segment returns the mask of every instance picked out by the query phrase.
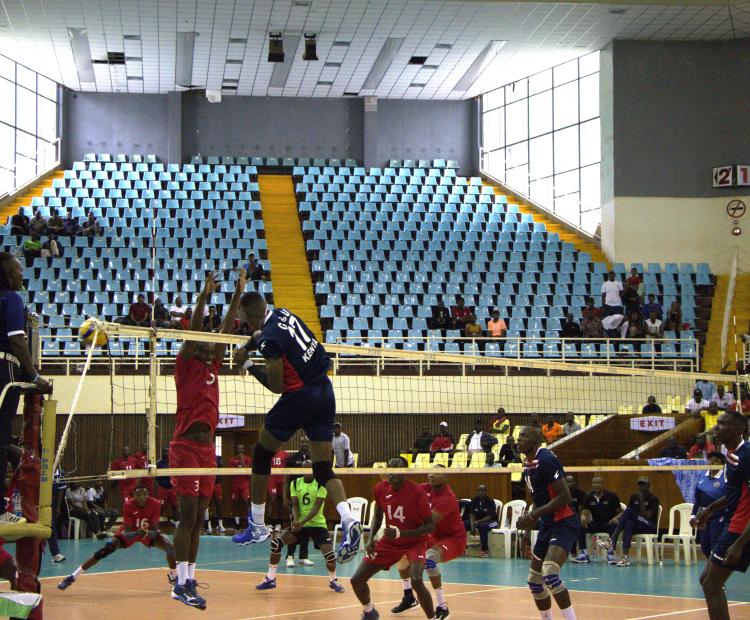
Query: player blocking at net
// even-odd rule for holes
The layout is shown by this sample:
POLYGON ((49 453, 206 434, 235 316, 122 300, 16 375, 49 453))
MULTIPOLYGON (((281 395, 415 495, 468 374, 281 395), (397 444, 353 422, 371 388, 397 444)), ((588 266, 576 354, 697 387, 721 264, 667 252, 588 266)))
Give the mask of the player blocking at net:
POLYGON ((72 573, 63 579, 58 585, 58 589, 63 590, 67 589, 77 580, 81 573, 88 570, 97 564, 103 559, 111 555, 120 549, 126 549, 139 542, 149 548, 155 547, 166 553, 169 569, 168 578, 170 585, 174 585, 176 581, 176 564, 175 549, 169 540, 158 528, 161 511, 161 502, 150 496, 146 485, 139 482, 133 493, 133 497, 126 500, 123 506, 123 523, 111 539, 72 573))
POLYGON ((362 526, 351 514, 342 482, 335 475, 332 465, 332 444, 336 405, 333 386, 327 374, 331 363, 325 350, 302 320, 285 309, 269 310, 264 298, 257 293, 245 293, 240 304, 240 316, 254 333, 250 341, 236 352, 235 361, 256 378, 264 387, 281 396, 267 414, 252 455, 251 506, 247 529, 231 538, 234 542, 243 545, 263 542, 271 535, 265 523, 265 505, 268 479, 270 475, 273 455, 299 430, 303 429, 309 439, 313 476, 319 486, 325 487, 341 518, 343 540, 337 552, 337 562, 346 563, 356 556, 362 536, 362 526), (249 357, 250 352, 256 348, 265 359, 266 371, 255 365, 249 357))
MULTIPOLYGON (((169 447, 169 463, 172 468, 212 468, 216 466, 214 438, 219 419, 219 374, 225 351, 225 344, 190 340, 185 340, 176 359, 175 380, 177 401, 176 424, 173 438, 169 447)), ((215 476, 175 476, 172 480, 178 500, 180 520, 174 533, 174 543, 177 561, 177 581, 171 593, 172 598, 190 606, 205 609, 207 601, 196 592, 195 568, 203 518, 214 490, 215 476)), ((195 305, 190 331, 202 331, 204 312, 209 297, 219 286, 213 274, 209 273, 195 305)), ((240 268, 235 290, 228 310, 220 328, 221 333, 231 333, 246 283, 246 272, 240 268)))

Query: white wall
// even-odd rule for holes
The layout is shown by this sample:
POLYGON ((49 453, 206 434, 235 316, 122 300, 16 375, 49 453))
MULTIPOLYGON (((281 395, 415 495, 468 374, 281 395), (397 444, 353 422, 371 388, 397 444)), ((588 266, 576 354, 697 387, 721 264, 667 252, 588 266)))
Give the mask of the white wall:
POLYGON ((728 272, 732 251, 735 246, 739 247, 739 267, 746 271, 750 270, 750 213, 739 221, 744 233, 738 237, 731 235, 733 221, 727 216, 725 208, 728 201, 737 198, 742 200, 750 207, 750 196, 728 196, 711 198, 616 197, 602 207, 602 249, 611 261, 628 263, 635 262, 672 262, 709 263, 712 273, 719 274, 728 272))

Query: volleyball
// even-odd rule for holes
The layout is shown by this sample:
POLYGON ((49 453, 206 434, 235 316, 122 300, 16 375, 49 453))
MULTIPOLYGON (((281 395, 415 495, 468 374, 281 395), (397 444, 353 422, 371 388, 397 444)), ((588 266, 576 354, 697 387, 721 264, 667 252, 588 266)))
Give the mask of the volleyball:
POLYGON ((94 340, 96 329, 96 321, 89 319, 81 325, 78 331, 79 338, 87 344, 97 346, 104 346, 107 342, 107 334, 100 330, 96 337, 96 341, 94 340))

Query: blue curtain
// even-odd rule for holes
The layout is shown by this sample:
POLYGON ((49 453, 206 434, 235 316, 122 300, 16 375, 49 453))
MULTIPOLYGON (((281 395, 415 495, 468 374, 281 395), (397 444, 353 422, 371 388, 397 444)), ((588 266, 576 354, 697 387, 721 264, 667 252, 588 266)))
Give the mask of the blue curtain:
MULTIPOLYGON (((685 502, 695 503, 695 490, 700 479, 704 474, 705 470, 691 470, 685 471, 679 470, 673 472, 676 482, 682 493, 685 502)), ((663 458, 648 459, 649 465, 659 466, 682 465, 700 465, 707 464, 707 461, 702 459, 695 459, 689 460, 685 459, 663 458)))

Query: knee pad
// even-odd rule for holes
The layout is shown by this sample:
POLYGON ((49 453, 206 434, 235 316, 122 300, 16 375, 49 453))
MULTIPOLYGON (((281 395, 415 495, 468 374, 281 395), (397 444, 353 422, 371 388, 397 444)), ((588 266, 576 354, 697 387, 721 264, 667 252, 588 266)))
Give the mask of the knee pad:
POLYGON ((96 551, 93 556, 97 561, 99 561, 105 558, 115 552, 115 547, 111 541, 106 543, 104 547, 96 551))
POLYGON ((563 591, 565 587, 559 575, 560 567, 556 562, 548 561, 544 561, 542 567, 542 574, 545 585, 553 595, 563 591))
POLYGON ((271 541, 270 548, 272 553, 280 553, 284 546, 284 543, 281 536, 276 536, 271 541))
POLYGON ((332 550, 324 554, 323 552, 323 554, 326 564, 335 564, 336 562, 336 556, 335 552, 332 550))
POLYGON ((425 572, 430 577, 438 577, 442 574, 438 565, 441 559, 440 554, 435 550, 431 548, 426 551, 425 572))
POLYGON ((272 459, 274 452, 267 449, 258 442, 253 446, 252 463, 252 471, 254 474, 265 475, 270 475, 272 459))
POLYGON ((313 463, 312 467, 314 478, 320 487, 325 487, 328 481, 336 478, 331 461, 318 461, 313 463))
POLYGON ((544 584, 544 580, 540 572, 532 569, 531 568, 527 579, 527 583, 534 599, 541 600, 548 598, 549 594, 544 584))

